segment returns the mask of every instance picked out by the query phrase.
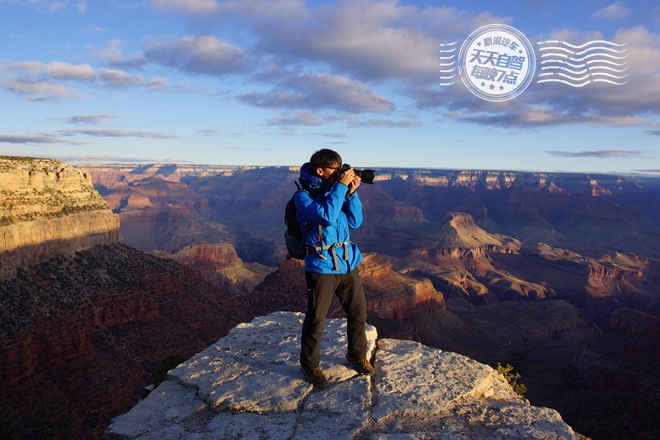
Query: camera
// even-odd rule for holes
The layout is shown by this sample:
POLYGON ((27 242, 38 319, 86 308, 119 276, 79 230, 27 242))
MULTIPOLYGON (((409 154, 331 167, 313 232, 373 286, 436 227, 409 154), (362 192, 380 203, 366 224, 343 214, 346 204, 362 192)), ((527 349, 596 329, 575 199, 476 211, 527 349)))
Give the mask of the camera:
MULTIPOLYGON (((373 184, 375 170, 365 169, 353 169, 354 173, 361 178, 362 183, 373 184)), ((343 164, 339 170, 339 174, 340 174, 349 169, 352 168, 350 164, 343 164)))

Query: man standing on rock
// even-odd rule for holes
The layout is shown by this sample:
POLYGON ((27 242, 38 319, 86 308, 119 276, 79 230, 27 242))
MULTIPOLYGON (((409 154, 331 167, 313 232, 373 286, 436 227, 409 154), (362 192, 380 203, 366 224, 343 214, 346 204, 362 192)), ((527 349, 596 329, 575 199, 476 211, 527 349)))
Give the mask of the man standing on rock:
POLYGON ((329 149, 322 149, 313 154, 310 161, 301 167, 299 181, 305 190, 297 192, 294 198, 299 222, 303 231, 309 221, 313 225, 306 239, 307 251, 305 262, 308 304, 302 331, 300 361, 302 370, 314 386, 327 386, 327 380, 320 367, 320 349, 325 320, 333 295, 337 295, 347 315, 347 328, 348 350, 346 358, 361 374, 374 375, 376 371, 366 358, 367 342, 365 330, 366 320, 366 303, 358 266, 362 257, 357 245, 350 241, 349 230, 358 228, 362 221, 362 205, 356 191, 362 181, 352 168, 342 167, 342 159, 338 153, 329 149))

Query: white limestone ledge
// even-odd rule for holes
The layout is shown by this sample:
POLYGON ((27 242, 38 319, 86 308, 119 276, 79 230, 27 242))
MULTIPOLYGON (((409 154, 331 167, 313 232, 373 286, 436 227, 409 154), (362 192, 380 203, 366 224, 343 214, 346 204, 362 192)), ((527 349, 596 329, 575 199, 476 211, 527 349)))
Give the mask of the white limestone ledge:
POLYGON ((346 359, 346 320, 340 319, 326 320, 326 329, 322 345, 321 366, 329 380, 327 388, 317 389, 308 384, 299 368, 299 338, 304 315, 299 313, 276 312, 236 327, 224 338, 171 371, 165 381, 129 412, 114 419, 104 436, 105 440, 132 439, 146 440, 181 439, 191 440, 224 439, 285 440, 358 439, 381 440, 468 439, 578 439, 576 435, 555 410, 532 406, 514 393, 501 375, 488 366, 461 355, 427 347, 415 342, 387 339, 380 340, 376 351, 377 331, 371 326, 366 327, 370 354, 375 356, 376 378, 358 375, 346 359))

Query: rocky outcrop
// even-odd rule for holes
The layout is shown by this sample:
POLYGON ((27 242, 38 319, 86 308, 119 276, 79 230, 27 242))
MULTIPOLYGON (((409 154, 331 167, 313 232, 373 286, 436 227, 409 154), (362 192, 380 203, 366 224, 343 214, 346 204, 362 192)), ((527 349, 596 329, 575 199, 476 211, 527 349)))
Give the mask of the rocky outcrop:
POLYGON ((17 268, 41 263, 53 257, 72 258, 76 251, 83 250, 98 245, 110 245, 118 242, 119 221, 92 185, 90 175, 57 160, 20 157, 0 157, 0 280, 15 276, 17 268))
POLYGON ((449 212, 443 219, 439 227, 434 231, 429 231, 428 239, 418 241, 419 245, 429 246, 415 249, 397 262, 397 268, 402 272, 429 278, 437 289, 443 291, 447 296, 464 298, 475 304, 483 304, 509 300, 529 299, 540 300, 550 298, 554 295, 543 286, 520 277, 494 263, 493 259, 495 255, 519 256, 522 244, 513 238, 498 234, 490 234, 475 224, 471 215, 459 212, 449 212))
POLYGON ((444 296, 434 288, 430 280, 423 278, 418 279, 394 271, 390 262, 381 256, 374 254, 366 254, 360 266, 365 291, 368 301, 368 309, 382 319, 393 319, 410 322, 429 316, 445 308, 444 296))
POLYGON ((415 342, 381 339, 376 349, 376 329, 368 328, 369 352, 375 357, 376 378, 358 375, 344 358, 346 347, 346 320, 327 320, 320 365, 329 377, 329 386, 321 390, 315 389, 305 380, 298 366, 299 336, 303 315, 277 312, 239 326, 218 342, 170 372, 167 380, 129 412, 115 419, 103 438, 109 440, 160 438, 192 439, 207 436, 213 438, 303 439, 320 438, 356 439, 361 438, 418 438, 422 432, 428 438, 465 439, 578 439, 576 434, 553 409, 534 407, 516 395, 501 376, 491 368, 458 354, 429 348, 415 342))
POLYGON ((439 223, 440 227, 438 231, 429 231, 425 237, 423 242, 426 247, 430 248, 453 249, 471 249, 484 247, 494 251, 498 251, 506 253, 516 253, 520 248, 520 241, 498 234, 490 234, 475 224, 471 215, 466 213, 456 212, 449 212, 445 216, 439 223))
POLYGON ((633 334, 660 335, 660 321, 657 317, 631 309, 619 309, 612 314, 612 316, 608 326, 624 334, 633 334))
POLYGON ((169 258, 195 268, 201 272, 205 279, 213 284, 226 290, 236 296, 252 293, 255 287, 261 283, 267 275, 277 269, 265 266, 258 263, 244 263, 238 256, 233 246, 229 243, 219 243, 211 244, 202 242, 185 248, 172 254, 165 252, 152 252, 156 255, 165 258, 169 258))

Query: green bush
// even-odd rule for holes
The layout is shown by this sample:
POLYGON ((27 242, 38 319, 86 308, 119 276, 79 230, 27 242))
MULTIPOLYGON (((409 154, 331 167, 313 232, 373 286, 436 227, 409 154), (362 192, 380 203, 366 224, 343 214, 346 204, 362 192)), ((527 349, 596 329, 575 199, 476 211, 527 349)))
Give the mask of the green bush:
POLYGON ((504 376, 507 381, 512 388, 515 393, 522 397, 523 397, 527 391, 527 387, 525 385, 517 383, 517 380, 521 378, 521 375, 518 373, 513 374, 512 371, 515 368, 508 364, 504 368, 498 361, 497 367, 497 371, 504 376))

